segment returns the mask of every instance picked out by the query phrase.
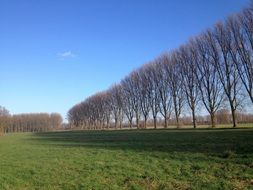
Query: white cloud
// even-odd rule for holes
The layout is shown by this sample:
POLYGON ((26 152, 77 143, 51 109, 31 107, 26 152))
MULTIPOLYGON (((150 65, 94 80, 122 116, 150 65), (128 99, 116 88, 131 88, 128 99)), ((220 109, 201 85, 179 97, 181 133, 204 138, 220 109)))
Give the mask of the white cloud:
POLYGON ((70 51, 65 51, 67 52, 58 53, 58 57, 63 58, 61 59, 67 58, 76 57, 76 54, 75 54, 70 51))

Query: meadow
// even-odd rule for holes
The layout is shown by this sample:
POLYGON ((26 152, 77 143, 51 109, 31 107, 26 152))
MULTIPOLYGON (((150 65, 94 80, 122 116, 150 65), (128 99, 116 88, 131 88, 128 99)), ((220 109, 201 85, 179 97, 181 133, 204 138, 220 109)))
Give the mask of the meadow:
POLYGON ((84 131, 70 131, 39 133, 17 133, 0 136, 0 189, 7 190, 42 189, 46 190, 65 189, 93 189, 98 190, 113 189, 117 190, 122 189, 220 189, 253 189, 253 128, 246 129, 164 129, 152 130, 84 131))

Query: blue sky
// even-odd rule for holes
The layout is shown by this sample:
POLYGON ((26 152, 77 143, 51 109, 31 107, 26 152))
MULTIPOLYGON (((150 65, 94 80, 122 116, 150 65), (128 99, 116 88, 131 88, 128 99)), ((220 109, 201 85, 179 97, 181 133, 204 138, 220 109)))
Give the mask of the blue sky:
POLYGON ((194 36, 229 15, 237 12, 248 4, 250 0, 125 0, 0 0, 0 105, 5 106, 13 114, 26 112, 60 112, 65 119, 68 109, 88 96, 98 91, 105 90, 113 84, 118 82, 132 70, 151 60, 163 52, 177 47, 187 41, 189 37, 194 36))

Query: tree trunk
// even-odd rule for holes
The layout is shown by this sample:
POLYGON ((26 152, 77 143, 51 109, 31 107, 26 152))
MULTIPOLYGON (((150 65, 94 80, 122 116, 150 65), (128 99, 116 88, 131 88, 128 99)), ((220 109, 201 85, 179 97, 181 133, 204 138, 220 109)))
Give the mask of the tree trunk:
POLYGON ((211 127, 214 128, 215 126, 215 116, 214 112, 212 112, 210 113, 211 121, 211 127))
POLYGON ((154 128, 157 129, 157 120, 156 116, 153 116, 154 128))
POLYGON ((129 123, 131 130, 132 128, 132 119, 130 119, 129 123))
POLYGON ((109 123, 110 119, 107 118, 107 125, 106 123, 107 129, 109 129, 109 123))
POLYGON ((233 128, 237 127, 237 123, 236 110, 233 108, 231 108, 232 116, 233 124, 233 128))
POLYGON ((118 125, 118 120, 119 119, 115 118, 115 129, 117 129, 118 125))
POLYGON ((197 127, 196 120, 195 109, 192 109, 192 113, 193 127, 196 128, 197 127))
POLYGON ((177 113, 176 115, 176 123, 177 121, 176 125, 178 129, 180 125, 179 122, 179 117, 177 113))
POLYGON ((122 120, 120 118, 120 129, 122 129, 122 120))
POLYGON ((167 121, 167 112, 165 108, 164 111, 164 128, 167 128, 168 124, 167 121))
POLYGON ((139 120, 140 119, 136 118, 136 124, 138 130, 139 128, 139 120))
POLYGON ((144 127, 146 130, 147 126, 147 116, 144 116, 144 127))
POLYGON ((147 126, 147 121, 145 117, 144 122, 144 127, 146 130, 147 126))
POLYGON ((176 95, 173 95, 174 109, 176 117, 176 125, 178 129, 179 127, 179 114, 178 111, 179 113, 177 106, 177 99, 176 95))
POLYGON ((136 115, 136 121, 137 129, 139 129, 139 117, 137 113, 136 115))

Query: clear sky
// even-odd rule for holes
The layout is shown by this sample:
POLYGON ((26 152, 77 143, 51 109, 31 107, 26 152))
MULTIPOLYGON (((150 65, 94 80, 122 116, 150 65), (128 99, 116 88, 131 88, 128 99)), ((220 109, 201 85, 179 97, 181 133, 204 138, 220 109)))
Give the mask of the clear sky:
POLYGON ((248 4, 250 0, 126 0, 0 0, 0 105, 5 106, 13 114, 27 112, 60 112, 64 118, 69 108, 96 92, 107 89, 111 85, 118 82, 132 70, 151 60, 163 52, 177 47, 187 41, 189 37, 194 36, 229 15, 237 12, 248 4))

